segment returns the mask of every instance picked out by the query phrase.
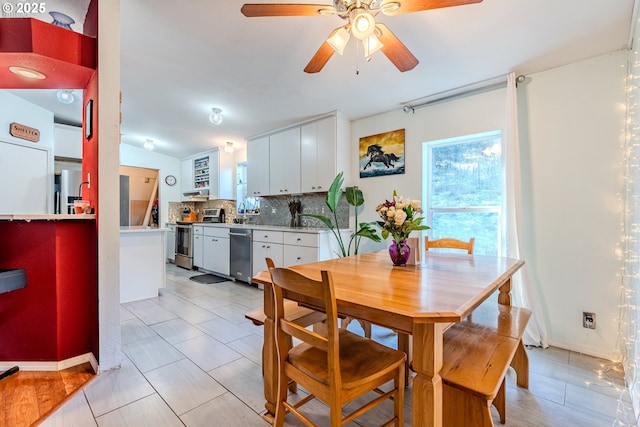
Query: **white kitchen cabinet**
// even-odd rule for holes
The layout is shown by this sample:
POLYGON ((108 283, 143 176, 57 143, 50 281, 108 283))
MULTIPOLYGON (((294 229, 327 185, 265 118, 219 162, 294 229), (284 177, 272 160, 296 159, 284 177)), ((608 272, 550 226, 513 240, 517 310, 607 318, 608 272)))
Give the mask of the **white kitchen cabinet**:
POLYGON ((193 259, 193 267, 203 267, 204 255, 204 250, 203 241, 204 243, 203 226, 193 226, 193 247, 192 251, 193 259))
POLYGON ((337 116, 330 116, 301 126, 301 186, 302 192, 313 192, 328 191, 333 180, 338 172, 337 167, 338 162, 337 157, 337 116))
POLYGON ((167 224, 167 228, 170 230, 166 234, 166 256, 169 261, 175 262, 175 224, 167 224))
POLYGON ((276 266, 284 266, 283 261, 283 232, 279 231, 265 230, 255 229, 253 232, 253 273, 256 274, 256 273, 267 269, 265 258, 271 258, 276 266))
POLYGON ((225 227, 204 227, 203 246, 203 263, 202 267, 206 270, 228 276, 230 273, 230 248, 229 229, 225 227))
POLYGON ((300 193, 300 127, 297 126, 269 136, 269 186, 271 195, 285 195, 289 194, 300 193))
POLYGON ((318 252, 318 233, 305 233, 285 232, 284 235, 283 262, 285 266, 291 266, 308 263, 319 261, 318 252))
POLYGON ((270 153, 269 136, 265 136, 248 142, 247 149, 247 195, 256 197, 269 195, 269 159, 270 153))
MULTIPOLYGON (((233 171, 234 165, 233 156, 228 153, 222 153, 217 149, 206 152, 182 159, 181 165, 182 191, 184 193, 205 190, 209 190, 209 199, 234 199, 234 186, 233 171)), ((183 200, 189 200, 189 196, 183 196, 183 200)))
POLYGON ((60 158, 60 157, 68 159, 82 159, 82 127, 73 126, 55 123, 54 126, 54 156, 60 158))
POLYGON ((349 147, 351 134, 350 123, 342 114, 335 112, 330 115, 293 127, 256 138, 249 141, 247 151, 248 195, 252 196, 283 195, 301 193, 324 192, 328 190, 337 173, 342 172, 346 186, 351 182, 350 151, 349 147))

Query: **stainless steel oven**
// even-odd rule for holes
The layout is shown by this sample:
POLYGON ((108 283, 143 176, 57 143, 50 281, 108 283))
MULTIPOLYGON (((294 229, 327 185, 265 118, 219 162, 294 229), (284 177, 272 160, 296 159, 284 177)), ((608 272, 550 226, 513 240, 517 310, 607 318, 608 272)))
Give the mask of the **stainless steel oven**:
POLYGON ((189 269, 193 269, 193 225, 190 223, 177 221, 175 229, 175 264, 178 266, 189 269))

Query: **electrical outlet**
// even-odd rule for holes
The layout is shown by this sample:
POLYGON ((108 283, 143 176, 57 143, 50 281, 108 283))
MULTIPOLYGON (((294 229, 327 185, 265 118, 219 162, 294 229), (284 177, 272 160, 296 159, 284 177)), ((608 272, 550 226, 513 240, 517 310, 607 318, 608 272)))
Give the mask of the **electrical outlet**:
POLYGON ((324 215, 325 213, 325 206, 321 206, 321 214, 324 215))
POLYGON ((583 327, 586 328, 591 329, 595 329, 596 327, 596 314, 591 312, 583 312, 583 327))
POLYGON ((276 208, 272 208, 272 209, 271 213, 274 214, 276 214, 276 208))

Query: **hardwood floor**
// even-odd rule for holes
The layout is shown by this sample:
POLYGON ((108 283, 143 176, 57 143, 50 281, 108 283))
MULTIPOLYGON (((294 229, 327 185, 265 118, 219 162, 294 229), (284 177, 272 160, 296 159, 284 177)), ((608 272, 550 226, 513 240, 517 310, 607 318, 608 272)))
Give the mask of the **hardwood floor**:
POLYGON ((50 372, 20 371, 10 376, 0 380, 0 419, 0 427, 26 427, 34 425, 69 399, 74 394, 96 376, 89 362, 62 371, 50 372))
MULTIPOLYGON (((253 325, 243 314, 262 305, 262 291, 246 284, 226 282, 208 285, 195 283, 188 278, 199 273, 167 265, 167 285, 159 297, 121 305, 122 345, 122 368, 104 372, 44 421, 41 427, 147 427, 207 427, 214 426, 269 427, 262 417, 264 410, 261 370, 261 354, 263 327, 253 325)), ((506 427, 547 427, 570 426, 592 427, 631 426, 633 421, 623 422, 629 398, 619 398, 625 388, 620 364, 557 348, 530 348, 530 389, 517 388, 512 372, 507 377, 506 427)), ((377 426, 392 410, 391 405, 383 405, 348 426, 377 426)), ((327 425, 327 407, 320 403, 311 402, 304 406, 311 410, 310 417, 320 425, 327 425)), ((388 330, 373 326, 373 338, 394 346, 398 337, 388 330)), ((405 393, 405 425, 411 425, 411 387, 405 393)), ((301 426, 289 414, 285 420, 285 426, 301 426)), ((360 326, 354 321, 349 329, 362 334, 360 326)), ((305 397, 305 391, 301 389, 293 399, 305 397)), ((496 426, 501 426, 495 412, 494 419, 496 426)))

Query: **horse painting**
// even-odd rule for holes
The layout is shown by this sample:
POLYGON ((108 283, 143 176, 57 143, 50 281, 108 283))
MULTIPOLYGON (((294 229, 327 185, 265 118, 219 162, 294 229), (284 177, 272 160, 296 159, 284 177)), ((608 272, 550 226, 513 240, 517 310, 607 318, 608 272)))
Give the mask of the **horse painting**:
POLYGON ((359 162, 360 178, 364 178, 405 173, 405 129, 399 129, 397 130, 359 138, 359 162))
POLYGON ((369 146, 367 150, 367 155, 370 158, 368 163, 364 166, 363 170, 366 170, 372 163, 377 162, 383 163, 387 168, 393 168, 394 166, 393 162, 400 160, 395 154, 391 153, 384 153, 381 146, 377 144, 369 146))

